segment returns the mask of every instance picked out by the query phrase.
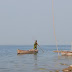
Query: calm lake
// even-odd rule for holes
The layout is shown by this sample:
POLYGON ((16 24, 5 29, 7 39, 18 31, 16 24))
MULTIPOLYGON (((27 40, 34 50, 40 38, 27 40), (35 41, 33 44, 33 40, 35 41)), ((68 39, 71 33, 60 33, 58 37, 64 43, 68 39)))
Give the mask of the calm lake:
MULTIPOLYGON (((72 65, 72 56, 61 56, 61 55, 60 53, 58 57, 58 54, 53 52, 55 49, 56 51, 56 46, 54 45, 41 45, 41 47, 44 51, 44 52, 39 48, 38 47, 39 51, 37 54, 21 54, 17 55, 17 49, 26 50, 32 49, 34 47, 31 45, 18 46, 12 45, 1 45, 0 48, 0 72, 56 72, 56 70, 61 70, 59 72, 63 72, 61 71, 62 69, 68 67, 71 63, 72 65)), ((59 50, 71 50, 71 49, 70 45, 60 45, 58 46, 59 50)))

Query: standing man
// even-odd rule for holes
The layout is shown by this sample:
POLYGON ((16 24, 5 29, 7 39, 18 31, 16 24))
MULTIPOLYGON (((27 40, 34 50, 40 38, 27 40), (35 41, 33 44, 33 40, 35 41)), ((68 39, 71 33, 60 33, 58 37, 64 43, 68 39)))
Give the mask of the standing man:
POLYGON ((39 46, 37 42, 37 39, 34 44, 34 48, 36 51, 37 48, 37 44, 39 46))

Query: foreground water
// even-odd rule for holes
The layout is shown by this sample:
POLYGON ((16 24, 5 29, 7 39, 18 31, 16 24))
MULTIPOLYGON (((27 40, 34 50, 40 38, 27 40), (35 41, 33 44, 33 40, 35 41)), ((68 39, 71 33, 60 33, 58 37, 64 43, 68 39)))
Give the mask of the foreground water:
MULTIPOLYGON (((43 53, 42 50, 39 48, 38 47, 39 51, 37 54, 23 54, 17 55, 17 49, 26 50, 32 49, 34 47, 29 45, 25 46, 27 45, 23 46, 14 46, 8 45, 10 46, 6 45, 8 46, 0 46, 0 72, 56 72, 56 70, 61 70, 59 72, 63 72, 61 71, 62 69, 68 67, 71 63, 72 65, 72 56, 63 56, 59 55, 58 57, 58 54, 53 52, 55 49, 56 51, 56 47, 53 45, 42 45, 41 47, 44 51, 43 53)), ((68 45, 62 45, 58 46, 59 50, 69 50, 72 48, 68 45)))

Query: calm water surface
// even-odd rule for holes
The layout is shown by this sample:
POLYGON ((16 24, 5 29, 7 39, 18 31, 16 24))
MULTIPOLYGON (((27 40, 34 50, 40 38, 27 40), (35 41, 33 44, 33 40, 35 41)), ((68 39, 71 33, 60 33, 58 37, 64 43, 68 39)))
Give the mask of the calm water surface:
MULTIPOLYGON (((40 47, 44 50, 44 54, 40 48, 38 48, 39 50, 40 51, 36 54, 27 54, 17 55, 17 49, 28 50, 33 48, 33 46, 28 46, 30 45, 25 46, 27 45, 23 46, 12 46, 8 45, 10 46, 6 45, 8 46, 0 46, 0 72, 52 72, 50 71, 55 72, 57 70, 61 70, 59 72, 63 72, 61 71, 62 69, 68 67, 71 63, 72 65, 72 56, 63 56, 59 55, 58 57, 58 54, 53 52, 55 49, 56 51, 56 47, 53 45, 44 45, 40 47), (65 64, 67 65, 64 65, 65 64)), ((62 45, 58 46, 59 50, 62 50, 60 49, 65 50, 69 50, 72 48, 68 45, 66 46, 64 45, 60 46, 62 45)))

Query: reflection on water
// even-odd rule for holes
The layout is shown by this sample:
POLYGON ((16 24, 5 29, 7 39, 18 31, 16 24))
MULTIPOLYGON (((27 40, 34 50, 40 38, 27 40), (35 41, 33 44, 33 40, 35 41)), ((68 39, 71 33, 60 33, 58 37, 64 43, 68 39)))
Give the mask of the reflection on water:
POLYGON ((60 59, 62 61, 63 60, 63 63, 64 65, 68 65, 69 66, 72 63, 72 56, 60 56, 60 59), (65 64, 64 63, 65 63, 65 64))
POLYGON ((37 60, 37 53, 32 55, 34 56, 34 59, 36 62, 37 60))
POLYGON ((26 55, 28 54, 21 53, 16 55, 19 55, 17 56, 22 55, 26 55))
POLYGON ((72 56, 60 56, 61 59, 71 59, 72 61, 72 56))
POLYGON ((38 67, 37 60, 37 53, 33 55, 34 61, 34 70, 37 71, 38 67))

